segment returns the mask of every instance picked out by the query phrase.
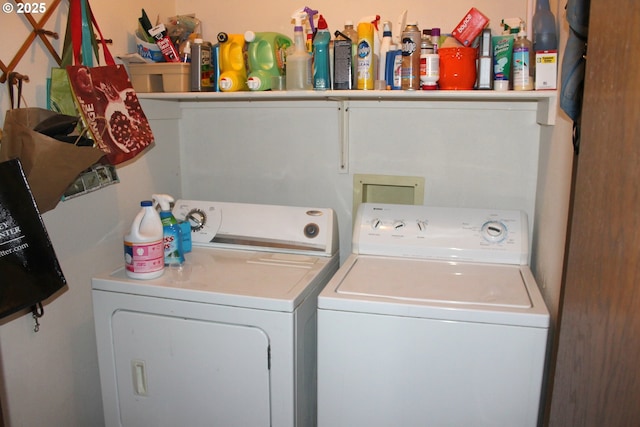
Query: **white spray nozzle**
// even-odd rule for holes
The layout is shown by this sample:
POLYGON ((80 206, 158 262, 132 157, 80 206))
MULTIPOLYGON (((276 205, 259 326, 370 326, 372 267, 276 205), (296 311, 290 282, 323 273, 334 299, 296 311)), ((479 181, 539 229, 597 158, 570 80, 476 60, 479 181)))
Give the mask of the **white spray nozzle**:
POLYGON ((155 205, 159 205, 161 210, 164 211, 170 211, 171 209, 171 203, 174 203, 175 201, 173 197, 167 194, 153 194, 152 197, 154 204, 155 205))
POLYGON ((293 12, 292 16, 291 17, 295 22, 295 26, 298 27, 302 27, 303 20, 304 21, 307 17, 307 13, 306 13, 304 8, 300 8, 293 12))
POLYGON ((397 21, 397 28, 394 30, 392 30, 393 34, 393 41, 396 45, 400 45, 401 43, 401 35, 406 25, 407 15, 408 10, 405 10, 398 16, 397 21))

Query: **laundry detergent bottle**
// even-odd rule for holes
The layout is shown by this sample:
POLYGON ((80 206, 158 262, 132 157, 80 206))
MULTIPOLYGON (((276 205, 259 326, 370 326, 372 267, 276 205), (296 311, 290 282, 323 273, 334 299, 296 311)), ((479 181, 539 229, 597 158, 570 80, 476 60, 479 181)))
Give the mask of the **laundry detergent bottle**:
POLYGON ((222 32, 218 34, 217 38, 220 45, 219 56, 220 75, 218 81, 219 89, 224 92, 243 91, 248 90, 247 81, 247 68, 245 58, 245 39, 243 34, 229 34, 222 32))
POLYGON ((162 222, 158 213, 150 200, 141 201, 141 209, 133 221, 129 234, 124 236, 124 248, 125 270, 127 276, 134 279, 151 279, 156 278, 162 275, 164 271, 164 260, 163 227, 162 222))
POLYGON ((185 261, 183 248, 182 229, 178 222, 171 212, 171 203, 175 202, 172 197, 166 194, 155 194, 152 196, 154 201, 160 208, 160 213, 159 215, 163 229, 164 257, 164 265, 168 265, 177 263, 181 264, 185 261))
POLYGON ((250 90, 255 91, 269 90, 272 86, 272 78, 284 75, 284 71, 286 54, 286 50, 292 46, 292 40, 288 37, 280 33, 274 32, 258 32, 248 31, 244 34, 245 40, 248 44, 247 55, 247 59, 249 70, 247 85, 250 90))

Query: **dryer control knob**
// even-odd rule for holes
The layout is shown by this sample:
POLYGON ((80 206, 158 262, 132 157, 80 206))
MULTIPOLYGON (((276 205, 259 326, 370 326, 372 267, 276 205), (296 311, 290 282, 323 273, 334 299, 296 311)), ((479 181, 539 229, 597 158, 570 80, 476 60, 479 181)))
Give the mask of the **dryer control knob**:
POLYGON ((382 221, 378 218, 376 218, 371 221, 371 228, 375 230, 379 229, 382 225, 382 221))
POLYGON ((190 210, 186 216, 186 219, 189 223, 191 227, 192 231, 197 231, 201 230, 204 226, 206 222, 207 216, 206 218, 206 213, 202 210, 197 208, 190 210))

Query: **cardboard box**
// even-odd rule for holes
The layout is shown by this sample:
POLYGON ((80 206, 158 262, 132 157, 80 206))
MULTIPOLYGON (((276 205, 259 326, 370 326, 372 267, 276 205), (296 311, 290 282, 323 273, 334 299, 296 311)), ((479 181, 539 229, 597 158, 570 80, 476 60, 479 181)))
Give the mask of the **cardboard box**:
POLYGON ((489 19, 476 8, 471 8, 469 11, 452 32, 452 36, 458 40, 463 46, 471 47, 475 38, 481 34, 482 30, 489 24, 489 19))
POLYGON ((176 63, 162 62, 160 63, 130 64, 129 69, 130 76, 133 87, 138 93, 161 92, 190 92, 190 63, 176 63))
POLYGON ((553 90, 557 89, 557 56, 558 58, 557 50, 550 50, 548 51, 537 51, 535 55, 536 60, 535 63, 535 90, 553 90))

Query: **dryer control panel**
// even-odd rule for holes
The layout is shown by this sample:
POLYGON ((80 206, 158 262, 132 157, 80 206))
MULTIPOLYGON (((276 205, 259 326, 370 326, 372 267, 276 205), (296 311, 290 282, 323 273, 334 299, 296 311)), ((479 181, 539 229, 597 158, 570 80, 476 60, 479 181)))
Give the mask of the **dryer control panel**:
POLYGON ((353 237, 353 252, 362 254, 449 260, 454 261, 471 261, 527 265, 529 256, 528 225, 526 214, 518 210, 499 210, 468 208, 434 207, 426 206, 364 203, 358 208, 353 237))
POLYGON ((193 245, 198 246, 218 247, 318 255, 323 256, 332 256, 339 252, 338 226, 335 212, 328 208, 301 207, 208 201, 186 200, 176 200, 172 212, 177 220, 190 222, 193 245))

